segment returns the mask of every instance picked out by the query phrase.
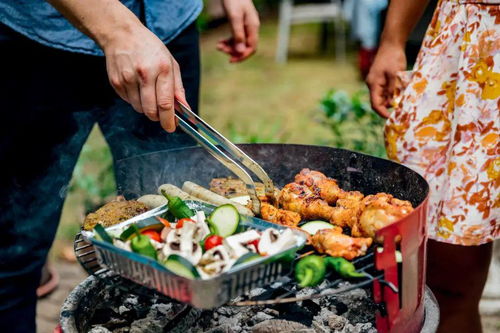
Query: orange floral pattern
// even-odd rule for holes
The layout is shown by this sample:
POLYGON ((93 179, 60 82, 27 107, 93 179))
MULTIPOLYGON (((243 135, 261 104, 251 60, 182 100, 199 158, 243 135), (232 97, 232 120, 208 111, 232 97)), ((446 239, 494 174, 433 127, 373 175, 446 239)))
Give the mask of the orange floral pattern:
POLYGON ((444 242, 463 245, 478 245, 500 238, 500 65, 500 0, 471 1, 443 0, 439 3, 424 40, 414 71, 401 73, 394 101, 394 111, 386 123, 385 134, 387 150, 389 157, 418 171, 426 178, 431 187, 429 207, 429 237, 444 242))

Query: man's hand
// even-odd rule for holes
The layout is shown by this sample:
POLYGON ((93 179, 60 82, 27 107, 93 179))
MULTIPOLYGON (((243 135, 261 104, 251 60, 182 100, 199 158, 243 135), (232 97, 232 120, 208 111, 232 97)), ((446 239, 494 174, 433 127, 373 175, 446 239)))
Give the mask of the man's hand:
POLYGON ((259 28, 260 24, 258 14, 253 4, 252 0, 223 0, 223 4, 231 26, 232 33, 232 37, 221 41, 217 45, 217 49, 229 55, 230 55, 230 62, 240 62, 251 56, 257 50, 259 28))
POLYGON ((176 125, 174 111, 175 97, 187 105, 179 66, 165 45, 150 31, 141 25, 122 35, 117 33, 116 37, 111 39, 102 46, 106 57, 107 70, 110 83, 121 98, 130 103, 137 112, 143 113, 150 119, 154 121, 160 121, 162 127, 169 132, 174 132, 176 125))
POLYGON ((396 83, 396 77, 397 73, 406 69, 406 58, 404 49, 402 46, 390 45, 381 45, 378 51, 373 64, 367 77, 366 82, 370 91, 370 99, 372 107, 381 117, 387 118, 390 116, 387 108, 391 106, 394 91, 396 83))

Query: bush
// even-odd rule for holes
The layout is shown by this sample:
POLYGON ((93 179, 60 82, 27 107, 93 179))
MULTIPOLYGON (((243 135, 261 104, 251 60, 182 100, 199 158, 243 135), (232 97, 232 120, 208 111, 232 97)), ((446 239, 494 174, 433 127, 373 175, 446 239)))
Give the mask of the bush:
POLYGON ((371 108, 368 101, 368 94, 367 90, 361 90, 350 96, 345 92, 340 90, 330 90, 320 102, 320 108, 322 115, 321 122, 330 128, 334 138, 320 143, 337 147, 354 150, 381 157, 386 157, 383 137, 383 129, 384 119, 377 115, 371 108))

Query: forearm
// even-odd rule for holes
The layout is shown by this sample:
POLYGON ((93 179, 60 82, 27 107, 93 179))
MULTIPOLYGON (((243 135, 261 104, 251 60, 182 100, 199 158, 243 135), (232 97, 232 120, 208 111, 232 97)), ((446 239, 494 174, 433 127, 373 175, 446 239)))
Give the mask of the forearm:
POLYGON ((392 45, 404 47, 409 35, 422 15, 427 5, 429 0, 391 0, 388 11, 386 21, 382 35, 380 44, 392 44, 392 45))
POLYGON ((142 27, 140 20, 125 6, 119 0, 87 0, 83 1, 65 0, 46 0, 59 11, 76 27, 81 31, 93 39, 102 49, 120 35, 132 33, 137 28, 142 27))

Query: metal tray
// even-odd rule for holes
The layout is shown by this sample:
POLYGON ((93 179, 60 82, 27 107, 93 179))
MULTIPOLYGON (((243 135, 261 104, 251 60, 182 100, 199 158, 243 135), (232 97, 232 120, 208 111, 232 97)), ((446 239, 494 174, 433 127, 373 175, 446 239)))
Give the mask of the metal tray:
MULTIPOLYGON (((253 288, 260 287, 273 282, 285 276, 290 272, 294 255, 306 243, 306 238, 302 232, 292 230, 298 239, 297 245, 279 253, 233 267, 228 271, 210 279, 188 279, 177 275, 171 272, 155 260, 116 247, 108 243, 95 239, 93 232, 82 231, 83 237, 94 246, 99 264, 118 274, 139 284, 156 290, 165 295, 198 308, 209 309, 217 307, 226 303, 232 299, 248 292, 253 288)), ((260 219, 241 215, 240 225, 245 229, 251 229, 264 230, 268 228, 274 228, 280 230, 286 229, 286 227, 270 223, 260 219)), ((152 224, 158 222, 154 217, 162 214, 165 209, 157 209, 154 213, 148 212, 114 226, 105 229, 110 232, 114 230, 139 221, 146 223, 150 220, 152 224)), ((194 201, 187 201, 188 206, 195 210, 202 210, 208 214, 216 207, 194 201)))

